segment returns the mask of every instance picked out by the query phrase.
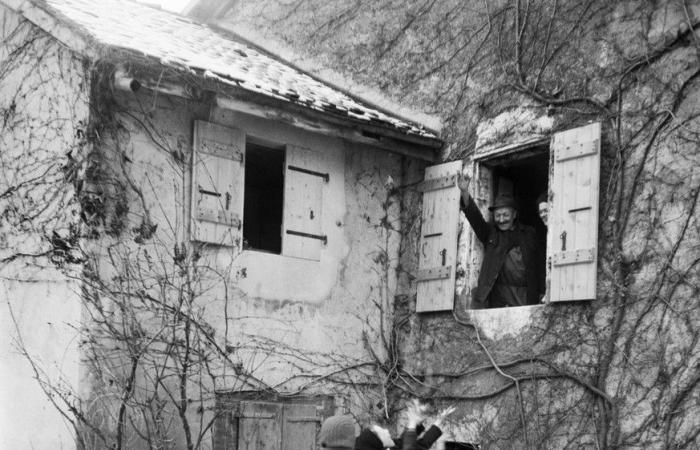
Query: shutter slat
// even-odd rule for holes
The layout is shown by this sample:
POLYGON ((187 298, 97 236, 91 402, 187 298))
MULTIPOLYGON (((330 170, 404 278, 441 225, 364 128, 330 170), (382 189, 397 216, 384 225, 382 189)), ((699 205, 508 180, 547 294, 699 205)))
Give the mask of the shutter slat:
POLYGON ((277 404, 265 403, 243 402, 241 406, 240 416, 238 418, 239 423, 238 442, 238 449, 255 450, 281 450, 282 432, 282 406, 277 404))
POLYGON ((316 406, 309 404, 286 404, 284 408, 284 420, 282 444, 282 450, 317 450, 316 438, 320 426, 321 418, 316 415, 316 406))
POLYGON ((552 202, 549 214, 548 239, 548 254, 550 258, 550 274, 549 295, 550 301, 566 301, 594 299, 596 295, 597 262, 598 210, 600 160, 600 122, 555 134, 552 141, 551 173, 550 186, 552 202))
POLYGON ((458 178, 458 174, 450 175, 432 179, 429 179, 424 181, 418 185, 417 190, 421 192, 427 192, 429 191, 447 188, 454 185, 458 178))
POLYGON ((306 417, 288 417, 285 419, 289 422, 310 422, 319 423, 323 420, 319 417, 313 416, 308 416, 306 417))
POLYGON ((424 189, 422 210, 421 239, 419 246, 419 265, 417 275, 417 296, 416 311, 421 312, 451 310, 454 305, 455 273, 459 216, 459 207, 460 191, 456 184, 457 175, 461 172, 462 166, 461 160, 426 168, 425 181, 421 184, 424 189))

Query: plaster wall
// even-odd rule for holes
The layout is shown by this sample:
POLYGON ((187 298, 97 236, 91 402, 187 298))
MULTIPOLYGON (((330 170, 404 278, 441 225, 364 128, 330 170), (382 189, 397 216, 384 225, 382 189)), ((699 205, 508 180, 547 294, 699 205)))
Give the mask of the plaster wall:
MULTIPOLYGON (((393 268, 398 258, 399 234, 386 228, 399 226, 399 198, 391 196, 388 189, 402 183, 402 156, 295 129, 290 126, 215 107, 208 117, 201 117, 208 112, 202 105, 186 105, 178 100, 160 98, 150 113, 153 126, 164 140, 164 147, 190 152, 192 123, 195 118, 242 129, 249 135, 275 142, 300 145, 322 152, 330 177, 323 201, 323 229, 328 235, 328 243, 322 251, 320 262, 249 250, 236 254, 229 248, 204 247, 201 257, 205 264, 225 270, 235 282, 230 288, 228 311, 230 317, 259 317, 251 322, 252 330, 260 326, 256 321, 293 321, 303 332, 293 342, 315 348, 342 348, 347 353, 351 334, 357 334, 358 325, 365 321, 376 327, 378 314, 369 307, 379 299, 384 301, 397 289, 393 268), (323 329, 332 335, 315 335, 323 329), (245 269, 245 276, 240 276, 241 269, 245 269)), ((188 242, 187 227, 189 211, 189 170, 173 160, 173 153, 158 147, 140 124, 124 115, 119 117, 128 129, 128 140, 122 143, 129 161, 127 167, 133 182, 142 189, 145 204, 153 221, 159 224, 152 245, 170 249, 176 242, 188 242)), ((129 225, 123 227, 126 234, 142 221, 142 200, 132 195, 129 199, 131 206, 128 216, 129 225)), ((226 295, 223 290, 207 293, 208 310, 223 310, 222 300, 226 295)), ((218 329, 224 329, 223 316, 218 316, 218 329)), ((141 97, 142 105, 151 100, 141 97)), ((355 346, 355 354, 362 353, 355 346)))
POLYGON ((71 246, 79 213, 73 182, 78 175, 84 148, 82 142, 88 117, 87 83, 82 61, 44 33, 4 7, 0 6, 0 108, 2 115, 0 126, 0 276, 0 331, 2 335, 0 353, 0 448, 34 448, 38 449, 75 448, 74 431, 55 406, 65 413, 67 403, 79 402, 80 358, 79 354, 81 307, 78 281, 80 252, 71 246), (55 245, 60 242, 67 245, 59 251, 55 245))
MULTIPOLYGON (((117 247, 130 256, 131 263, 148 265, 154 277, 173 269, 173 247, 185 248, 187 253, 198 252, 197 263, 200 269, 195 299, 198 313, 221 348, 230 349, 229 361, 213 359, 208 366, 215 378, 206 380, 207 390, 232 391, 273 387, 280 392, 293 392, 303 388, 304 392, 337 395, 337 405, 365 415, 365 408, 353 405, 353 401, 372 402, 371 398, 352 398, 348 393, 323 382, 308 386, 309 375, 322 376, 347 367, 372 362, 373 354, 381 358, 387 354, 383 343, 389 332, 388 324, 399 283, 396 274, 401 242, 401 191, 397 189, 404 181, 405 157, 396 154, 301 130, 288 125, 197 102, 146 92, 118 93, 114 119, 123 126, 118 133, 101 141, 97 153, 104 173, 121 174, 128 211, 120 210, 123 221, 115 220, 116 208, 105 204, 105 225, 90 245, 103 279, 112 279, 120 270, 109 262, 117 247), (271 142, 300 145, 320 152, 331 179, 323 192, 323 229, 329 240, 321 253, 320 262, 248 250, 237 253, 228 247, 200 246, 191 242, 188 235, 190 187, 189 161, 194 120, 203 120, 243 130, 248 135, 271 142), (142 240, 140 225, 147 221, 158 226, 152 236, 142 240), (259 380, 254 383, 241 377, 239 367, 259 380), (119 233, 109 232, 111 223, 119 223, 119 233)), ((193 412, 190 423, 197 423, 201 416, 193 412)), ((92 179, 93 190, 99 190, 99 179, 92 179)), ((208 397, 205 408, 212 407, 214 396, 208 397)), ((350 378, 370 375, 349 372, 350 378)), ((107 380, 92 379, 95 386, 107 380)), ((120 191, 104 186, 115 195, 120 191)))

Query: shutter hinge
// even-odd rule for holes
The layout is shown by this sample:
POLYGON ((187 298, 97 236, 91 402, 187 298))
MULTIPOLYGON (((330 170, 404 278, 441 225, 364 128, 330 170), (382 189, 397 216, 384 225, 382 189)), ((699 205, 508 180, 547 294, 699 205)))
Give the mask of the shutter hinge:
POLYGON ((329 174, 311 170, 303 168, 296 166, 289 165, 288 167, 287 165, 288 170, 291 170, 322 178, 327 184, 329 181, 329 174))
POLYGON ((325 235, 319 235, 302 232, 291 230, 286 230, 286 234, 314 239, 316 239, 322 241, 324 245, 327 245, 327 236, 325 235))
POLYGON ((555 253, 552 257, 552 266, 560 266, 593 262, 595 258, 595 249, 591 248, 589 249, 581 249, 573 251, 568 251, 555 253))
POLYGON ((419 270, 416 277, 416 281, 426 281, 442 279, 450 278, 452 266, 440 266, 442 267, 437 267, 419 270))
POLYGON ((221 194, 217 192, 213 191, 206 190, 201 188, 201 185, 198 189, 199 193, 205 195, 217 197, 221 197, 221 194))
POLYGON ((452 186, 456 186, 456 182, 458 178, 458 174, 455 174, 447 176, 425 180, 417 185, 417 190, 421 192, 425 192, 447 188, 452 186))
POLYGON ((572 145, 561 148, 557 151, 557 162, 559 162, 591 155, 598 153, 599 139, 577 142, 572 145))

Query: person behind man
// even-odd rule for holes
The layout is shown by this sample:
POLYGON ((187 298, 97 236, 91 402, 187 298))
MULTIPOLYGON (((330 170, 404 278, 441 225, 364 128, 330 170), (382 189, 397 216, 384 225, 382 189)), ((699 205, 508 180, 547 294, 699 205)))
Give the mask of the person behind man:
POLYGON ((519 306, 538 303, 543 293, 543 279, 539 266, 540 255, 535 229, 517 221, 517 206, 512 196, 506 195, 498 195, 489 210, 493 213, 494 223, 487 223, 469 193, 469 178, 463 173, 457 182, 461 193, 461 207, 477 237, 484 247, 484 255, 477 286, 473 294, 473 309, 519 306))
POLYGON ((319 442, 322 448, 328 450, 353 450, 355 442, 355 423, 352 417, 348 415, 335 415, 328 418, 322 423, 319 435, 319 442))
MULTIPOLYGON (((538 214, 546 230, 548 226, 549 204, 547 195, 546 191, 539 195, 536 201, 538 214)), ((549 282, 547 279, 546 284, 545 291, 541 299, 541 302, 546 302, 548 297, 547 291, 549 290, 549 282)), ((544 254, 545 252, 541 252, 544 254)))
POLYGON ((546 191, 538 196, 537 201, 536 200, 538 211, 538 215, 546 228, 548 224, 548 219, 549 205, 546 191))

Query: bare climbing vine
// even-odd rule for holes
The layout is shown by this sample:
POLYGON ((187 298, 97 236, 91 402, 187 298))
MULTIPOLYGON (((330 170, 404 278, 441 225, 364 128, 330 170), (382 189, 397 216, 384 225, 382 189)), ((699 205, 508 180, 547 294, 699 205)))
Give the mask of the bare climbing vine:
POLYGON ((136 179, 132 134, 143 136, 180 178, 188 164, 184 141, 167 133, 158 120, 159 111, 177 108, 161 96, 139 97, 126 108, 108 86, 114 65, 89 65, 51 44, 47 36, 25 22, 3 23, 2 89, 15 94, 1 99, 0 206, 2 278, 15 280, 25 267, 56 268, 83 282, 81 295, 88 319, 80 331, 95 389, 86 400, 49 377, 26 347, 24 351, 43 390, 75 428, 81 447, 127 448, 137 440, 158 449, 174 446, 174 436, 182 436, 187 448, 200 448, 217 418, 216 396, 222 374, 238 379, 236 388, 286 395, 310 395, 331 388, 374 416, 394 420, 409 395, 461 406, 450 426, 458 429, 472 423, 484 448, 694 448, 699 444, 700 320, 697 302, 700 287, 698 214, 700 126, 696 95, 699 79, 697 2, 509 1, 499 3, 432 0, 413 2, 276 2, 272 0, 242 8, 241 20, 274 20, 282 38, 304 47, 334 67, 422 109, 441 114, 446 122, 447 159, 468 158, 475 145, 478 123, 522 106, 556 119, 558 129, 598 119, 604 123, 600 227, 599 299, 589 304, 549 306, 543 319, 520 339, 488 340, 470 323, 450 314, 417 318, 413 308, 419 196, 410 186, 378 185, 379 171, 357 179, 356 187, 380 199, 384 213, 366 218, 385 244, 366 258, 376 280, 371 297, 381 318, 376 328, 368 319, 361 339, 366 356, 355 360, 336 353, 310 353, 278 340, 243 331, 241 339, 231 339, 243 321, 227 308, 240 294, 235 285, 246 270, 214 267, 203 248, 184 239, 183 224, 164 213, 165 205, 149 202, 155 190, 149 173, 136 179), (290 368, 290 376, 271 386, 257 378, 256 363, 274 357, 290 368), (209 320, 212 307, 224 310, 224 336, 209 320), (206 307, 207 291, 213 285, 224 286, 219 302, 206 307), (399 238, 401 259, 392 261, 388 250, 399 238), (256 16, 257 10, 272 5, 280 15, 256 16), (54 93, 37 102, 32 92, 54 93), (62 77, 51 76, 56 66, 64 68, 62 77), (391 288, 394 275, 401 289, 391 288))
MULTIPOLYGON (((432 111, 445 119, 446 159, 468 159, 476 143, 478 124, 520 107, 554 119, 557 130, 596 120, 603 123, 599 285, 598 300, 586 305, 557 305, 548 309, 544 319, 517 340, 489 341, 460 316, 413 318, 411 294, 397 296, 400 355, 397 368, 417 357, 429 358, 419 371, 396 378, 395 391, 402 396, 405 391, 463 405, 463 418, 452 424, 456 429, 475 422, 480 429, 477 438, 486 448, 695 448, 698 444, 698 341, 700 334, 697 298, 700 279, 698 252, 698 108, 698 2, 690 1, 609 3, 604 1, 516 0, 496 3, 441 0, 372 2, 360 0, 354 2, 274 1, 241 3, 227 20, 238 26, 275 22, 275 37, 303 52, 307 62, 315 58, 362 83, 372 85, 423 111, 432 111), (409 390, 401 382, 402 378, 416 380, 409 390), (428 346, 431 352, 416 353, 416 347, 428 346)), ((404 241, 416 240, 416 210, 403 221, 404 241)), ((508 143, 517 142, 517 123, 501 137, 508 143)), ((410 273, 412 252, 409 247, 400 267, 410 273)))

